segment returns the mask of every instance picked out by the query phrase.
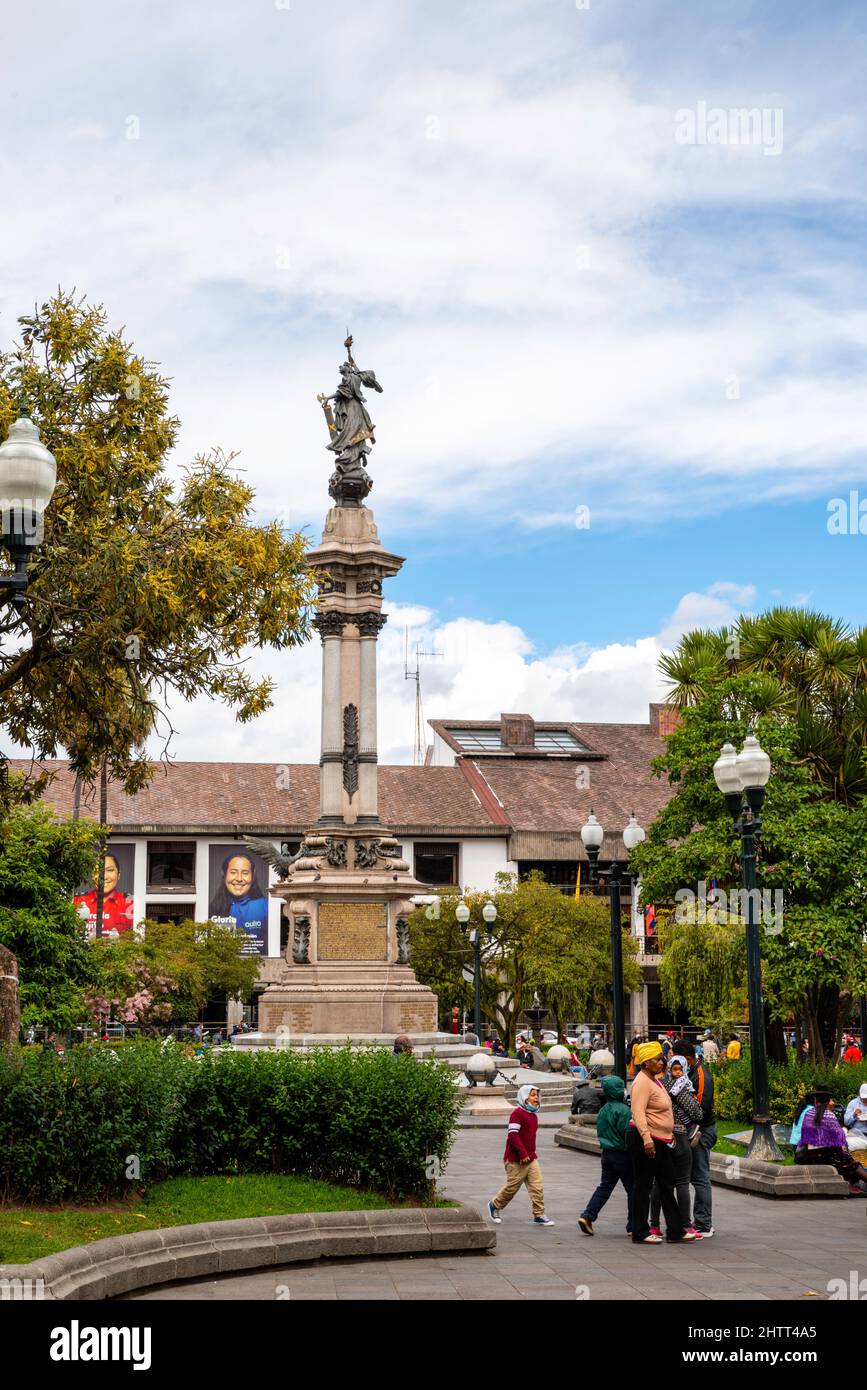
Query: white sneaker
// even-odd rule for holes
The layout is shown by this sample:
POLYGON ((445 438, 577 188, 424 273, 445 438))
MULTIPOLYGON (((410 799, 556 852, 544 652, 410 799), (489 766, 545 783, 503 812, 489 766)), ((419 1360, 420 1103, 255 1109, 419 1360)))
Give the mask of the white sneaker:
POLYGON ((496 1224, 501 1224, 501 1217, 497 1208, 493 1206, 493 1201, 489 1201, 487 1205, 488 1214, 491 1221, 496 1224))
POLYGON ((533 1224, 541 1226, 552 1226, 556 1224, 552 1219, 545 1215, 541 1216, 533 1217, 533 1224))
POLYGON ((714 1236, 715 1232, 713 1226, 707 1231, 696 1231, 695 1236, 696 1239, 701 1240, 711 1238, 714 1236))

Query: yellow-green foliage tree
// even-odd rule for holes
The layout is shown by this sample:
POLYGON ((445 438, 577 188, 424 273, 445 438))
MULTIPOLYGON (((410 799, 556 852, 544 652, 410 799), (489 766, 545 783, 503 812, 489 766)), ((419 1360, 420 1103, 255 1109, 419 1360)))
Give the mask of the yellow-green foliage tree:
POLYGON ((178 420, 169 413, 168 382, 118 331, 109 330, 104 311, 60 291, 32 314, 21 318, 21 347, 0 357, 0 437, 4 437, 24 398, 46 444, 58 460, 57 488, 46 514, 44 538, 29 560, 30 585, 20 618, 8 609, 0 628, 0 718, 13 739, 49 758, 65 747, 82 778, 91 781, 105 758, 109 773, 133 791, 149 778, 141 742, 154 730, 170 736, 167 701, 173 692, 188 700, 205 692, 232 708, 240 721, 251 720, 269 705, 273 682, 253 677, 239 660, 249 647, 286 648, 307 638, 314 583, 305 564, 305 538, 285 531, 277 520, 258 524, 252 514, 254 491, 220 451, 199 457, 174 480, 166 465, 178 431, 178 420))

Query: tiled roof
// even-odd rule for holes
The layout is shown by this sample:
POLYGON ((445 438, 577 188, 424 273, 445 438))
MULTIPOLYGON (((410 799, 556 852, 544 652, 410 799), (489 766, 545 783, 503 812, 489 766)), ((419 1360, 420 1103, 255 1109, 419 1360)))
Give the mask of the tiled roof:
MULTIPOLYGON (((174 762, 169 765, 155 764, 155 775, 149 786, 135 796, 128 796, 120 785, 111 783, 108 793, 108 822, 116 831, 131 832, 142 828, 151 833, 180 829, 205 833, 233 828, 289 834, 300 833, 316 822, 319 814, 319 765, 174 762)), ((490 818, 459 767, 439 768, 382 765, 379 769, 379 811, 383 824, 394 830, 503 834, 505 829, 490 818)), ((72 816, 74 780, 66 761, 47 761, 37 764, 10 760, 10 768, 17 771, 44 770, 54 775, 43 799, 63 818, 72 816)), ((85 818, 98 819, 99 797, 97 786, 82 792, 81 813, 85 818)))

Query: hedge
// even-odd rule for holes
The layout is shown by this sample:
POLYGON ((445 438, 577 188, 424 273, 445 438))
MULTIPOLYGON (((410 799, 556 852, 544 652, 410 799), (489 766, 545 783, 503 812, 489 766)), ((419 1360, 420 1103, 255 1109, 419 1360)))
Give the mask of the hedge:
MULTIPOLYGON (((827 1087, 837 1102, 845 1106, 858 1092, 859 1086, 867 1081, 867 1061, 859 1064, 821 1065, 808 1063, 768 1064, 771 1120, 776 1123, 791 1123, 798 1105, 808 1092, 819 1085, 827 1087)), ((752 1086, 750 1062, 748 1058, 713 1065, 712 1072, 715 1084, 715 1113, 719 1119, 750 1123, 752 1118, 752 1086)))
POLYGON ((115 1054, 100 1046, 79 1045, 63 1056, 12 1047, 0 1052, 0 1197, 25 1202, 97 1201, 120 1196, 169 1176, 262 1173, 295 1173, 377 1190, 392 1198, 428 1195, 453 1143, 461 1101, 452 1070, 440 1062, 393 1055, 385 1050, 233 1053, 189 1057, 179 1048, 142 1040, 115 1054))

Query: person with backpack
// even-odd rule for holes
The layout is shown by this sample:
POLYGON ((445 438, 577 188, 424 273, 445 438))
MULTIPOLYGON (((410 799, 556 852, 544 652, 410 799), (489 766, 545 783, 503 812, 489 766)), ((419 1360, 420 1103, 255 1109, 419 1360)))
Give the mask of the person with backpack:
POLYGON ((594 1234, 593 1224, 619 1182, 623 1185, 627 1198, 627 1214, 626 1233, 632 1235, 632 1206, 634 1179, 632 1159, 627 1149, 627 1135, 631 1117, 631 1111, 625 1101, 625 1082, 617 1075, 607 1075, 601 1083, 605 1101, 597 1115, 597 1131, 601 1152, 601 1179, 578 1219, 578 1225, 584 1235, 590 1236, 594 1234))
POLYGON ((710 1154, 717 1141, 717 1130, 714 1109, 714 1082, 712 1074, 704 1063, 698 1061, 694 1044, 686 1040, 681 1047, 681 1053, 688 1066, 688 1075, 695 1097, 702 1109, 698 1140, 691 1148, 692 1155, 690 1180, 694 1193, 692 1226, 699 1240, 712 1238, 714 1234, 712 1215, 712 1190, 710 1176, 710 1154))

